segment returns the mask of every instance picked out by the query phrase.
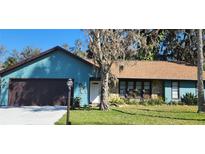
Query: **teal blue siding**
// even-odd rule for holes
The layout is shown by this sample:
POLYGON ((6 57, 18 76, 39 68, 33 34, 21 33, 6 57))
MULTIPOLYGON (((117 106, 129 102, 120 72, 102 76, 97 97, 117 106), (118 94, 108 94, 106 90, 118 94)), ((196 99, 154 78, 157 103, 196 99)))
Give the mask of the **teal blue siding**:
POLYGON ((179 92, 180 98, 187 93, 191 93, 195 95, 196 95, 196 81, 180 81, 180 87, 179 92))
POLYGON ((171 81, 164 81, 164 92, 165 102, 167 102, 167 103, 171 101, 172 100, 171 91, 172 90, 171 87, 171 81))
MULTIPOLYGON (((196 95, 196 81, 179 81, 179 94, 180 100, 182 96, 187 93, 191 93, 195 95, 196 95)), ((165 99, 165 100, 168 104, 171 100, 172 102, 172 98, 171 94, 172 96, 171 91, 172 93, 171 85, 171 81, 164 81, 164 89, 165 95, 164 93, 165 99)))
POLYGON ((18 68, 3 75, 1 79, 2 84, 1 87, 1 95, 0 101, 1 105, 8 105, 8 91, 9 79, 12 78, 67 78, 73 78, 74 80, 74 97, 78 96, 82 98, 81 101, 81 105, 84 105, 89 103, 89 79, 95 75, 93 66, 85 63, 77 59, 70 56, 65 53, 60 51, 56 51, 49 54, 18 68))

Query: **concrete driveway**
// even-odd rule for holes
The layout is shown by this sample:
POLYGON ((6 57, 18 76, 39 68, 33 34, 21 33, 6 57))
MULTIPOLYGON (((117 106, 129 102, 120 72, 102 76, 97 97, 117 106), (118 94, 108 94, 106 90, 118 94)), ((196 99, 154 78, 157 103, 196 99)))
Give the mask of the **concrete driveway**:
POLYGON ((37 125, 51 125, 53 124, 66 113, 66 107, 64 106, 25 106, 23 107, 0 107, 0 125, 4 125, 3 124, 7 125, 18 124, 22 125, 26 124, 37 125))

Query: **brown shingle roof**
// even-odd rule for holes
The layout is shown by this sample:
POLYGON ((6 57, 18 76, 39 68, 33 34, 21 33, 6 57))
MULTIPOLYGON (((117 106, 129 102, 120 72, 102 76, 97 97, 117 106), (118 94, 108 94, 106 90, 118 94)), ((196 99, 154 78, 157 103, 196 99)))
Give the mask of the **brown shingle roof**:
MULTIPOLYGON (((197 68, 198 67, 184 64, 179 64, 174 62, 160 61, 125 61, 127 62, 114 63, 112 66, 112 73, 118 78, 129 78, 148 79, 163 79, 168 80, 166 79, 177 80, 197 80, 197 68)), ((204 73, 204 78, 205 76, 205 71, 204 73)))

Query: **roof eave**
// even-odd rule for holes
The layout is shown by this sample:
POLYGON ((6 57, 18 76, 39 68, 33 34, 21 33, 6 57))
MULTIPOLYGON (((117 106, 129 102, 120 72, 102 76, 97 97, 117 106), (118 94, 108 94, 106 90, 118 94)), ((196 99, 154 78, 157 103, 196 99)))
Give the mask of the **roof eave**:
MULTIPOLYGON (((190 81, 197 81, 197 79, 187 79, 173 78, 146 78, 132 77, 116 77, 119 79, 133 79, 146 80, 177 80, 190 81)), ((205 79, 204 80, 205 82, 205 79)))

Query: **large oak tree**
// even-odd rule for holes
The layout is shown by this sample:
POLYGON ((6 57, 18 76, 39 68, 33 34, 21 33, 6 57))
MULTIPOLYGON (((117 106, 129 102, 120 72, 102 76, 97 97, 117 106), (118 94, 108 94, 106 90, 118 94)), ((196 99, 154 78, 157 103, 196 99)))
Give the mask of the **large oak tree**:
POLYGON ((156 35, 158 31, 156 30, 132 30, 112 29, 94 29, 90 30, 85 31, 89 38, 89 49, 92 54, 92 57, 95 63, 100 67, 101 83, 101 92, 100 109, 103 110, 107 110, 108 108, 108 98, 109 84, 108 86, 109 80, 109 75, 111 72, 111 67, 114 62, 123 59, 131 59, 136 56, 139 56, 139 53, 147 54, 149 51, 148 49, 153 47, 156 43, 157 37, 159 35, 156 35), (154 37, 149 37, 152 35, 154 37))

